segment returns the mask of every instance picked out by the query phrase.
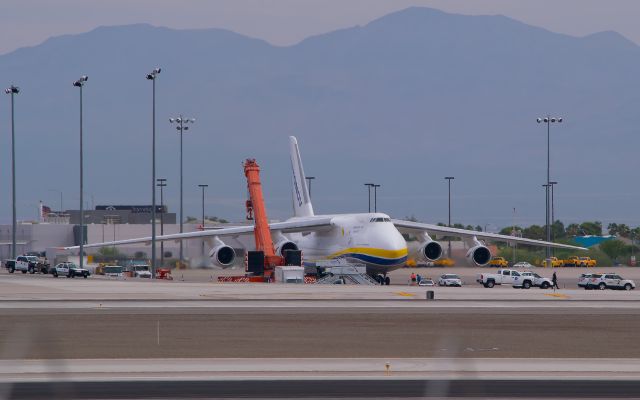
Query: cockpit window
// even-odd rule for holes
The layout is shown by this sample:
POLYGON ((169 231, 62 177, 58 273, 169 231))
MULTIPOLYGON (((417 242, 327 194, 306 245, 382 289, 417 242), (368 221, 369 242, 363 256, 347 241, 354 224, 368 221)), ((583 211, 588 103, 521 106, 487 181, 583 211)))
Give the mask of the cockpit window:
POLYGON ((390 218, 384 217, 378 217, 376 218, 372 218, 371 217, 370 222, 391 222, 390 218))

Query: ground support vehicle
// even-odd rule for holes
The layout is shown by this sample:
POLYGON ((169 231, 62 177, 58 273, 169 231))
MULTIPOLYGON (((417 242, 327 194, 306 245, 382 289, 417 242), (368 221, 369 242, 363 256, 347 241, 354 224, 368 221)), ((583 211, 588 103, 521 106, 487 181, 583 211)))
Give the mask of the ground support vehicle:
POLYGON ((578 265, 581 267, 595 267, 597 263, 598 262, 594 259, 590 259, 592 258, 585 256, 583 257, 579 257, 579 260, 578 265))
POLYGON ((607 289, 632 290, 635 289, 635 282, 631 280, 625 279, 619 275, 611 273, 604 274, 592 274, 587 283, 585 287, 586 290, 593 289, 598 289, 602 290, 607 289))
POLYGON ((505 258, 501 257, 493 257, 491 261, 489 262, 489 266, 504 268, 508 267, 508 262, 505 258))
POLYGON ((133 277, 138 278, 149 278, 149 280, 152 276, 150 269, 148 265, 135 265, 131 267, 133 277))
POLYGON ((170 269, 158 268, 156 272, 156 279, 173 280, 173 278, 171 274, 171 270, 170 269))
MULTIPOLYGON (((562 260, 552 256, 550 259, 551 261, 550 266, 555 268, 556 267, 562 267, 564 264, 564 260, 562 260)), ((547 259, 545 259, 544 261, 543 259, 542 265, 543 267, 547 267, 547 259)))
POLYGON ((566 267, 578 267, 580 262, 579 257, 575 256, 571 256, 563 261, 563 266, 566 267))
POLYGON ((530 277, 523 277, 519 271, 507 269, 501 269, 494 273, 487 273, 479 274, 476 281, 481 284, 486 288, 492 288, 496 285, 510 285, 529 289, 533 284, 533 279, 530 277))
MULTIPOLYGON (((533 281, 533 286, 538 287, 542 289, 547 289, 553 286, 553 283, 551 279, 543 277, 534 272, 526 271, 521 273, 524 282, 525 277, 530 277, 533 281)), ((523 287, 523 283, 514 284, 514 287, 523 287)))
POLYGON ((107 277, 112 278, 124 278, 125 276, 124 266, 114 265, 108 265, 101 268, 101 274, 107 277))
POLYGON ((56 278, 60 276, 65 276, 68 278, 75 278, 76 276, 80 277, 81 276, 86 279, 91 274, 87 269, 81 268, 73 263, 69 262, 64 262, 56 265, 52 270, 52 275, 56 278))

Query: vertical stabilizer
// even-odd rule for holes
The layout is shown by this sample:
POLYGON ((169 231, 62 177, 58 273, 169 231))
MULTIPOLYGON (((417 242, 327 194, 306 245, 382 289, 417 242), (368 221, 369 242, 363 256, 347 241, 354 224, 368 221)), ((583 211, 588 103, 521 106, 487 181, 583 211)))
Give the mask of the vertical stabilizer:
POLYGON ((314 216, 313 209, 311 202, 300 155, 297 140, 294 136, 290 136, 290 152, 293 176, 293 202, 294 216, 299 217, 314 216))

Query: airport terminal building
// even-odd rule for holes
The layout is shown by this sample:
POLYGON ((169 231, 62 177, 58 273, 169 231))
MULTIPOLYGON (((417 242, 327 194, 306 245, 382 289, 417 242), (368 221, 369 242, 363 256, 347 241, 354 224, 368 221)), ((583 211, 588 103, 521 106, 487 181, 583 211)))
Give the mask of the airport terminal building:
MULTIPOLYGON (((47 252, 47 256, 51 261, 59 254, 77 255, 56 248, 80 245, 80 210, 51 211, 44 206, 40 221, 19 222, 16 229, 16 253, 21 254, 29 252, 47 252)), ((84 211, 85 223, 85 243, 95 243, 151 236, 151 206, 107 205, 84 211)), ((205 240, 183 240, 183 252, 185 261, 191 266, 209 266, 208 252, 210 247, 205 240)), ((180 233, 180 227, 176 220, 176 214, 167 212, 166 206, 158 206, 156 216, 156 235, 180 233)), ((12 224, 0 225, 0 260, 11 259, 12 233, 12 224)), ((124 255, 131 257, 142 254, 148 259, 151 254, 151 247, 149 243, 118 246, 118 251, 124 255)), ((179 259, 179 241, 166 241, 163 245, 165 259, 179 259)), ((190 232, 202 229, 201 223, 184 223, 183 232, 190 232)), ((229 245, 239 248, 245 245, 237 241, 230 241, 229 245)), ((86 254, 98 253, 99 248, 86 249, 86 254)), ((161 258, 160 243, 157 243, 157 258, 161 258)))

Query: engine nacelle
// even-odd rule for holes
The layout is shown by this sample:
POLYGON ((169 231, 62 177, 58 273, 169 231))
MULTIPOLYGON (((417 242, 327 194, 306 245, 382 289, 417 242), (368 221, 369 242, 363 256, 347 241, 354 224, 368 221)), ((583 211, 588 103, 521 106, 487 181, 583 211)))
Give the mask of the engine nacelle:
POLYGON ((298 250, 298 246, 294 242, 284 239, 279 242, 275 245, 275 249, 274 249, 276 254, 281 256, 284 257, 286 249, 287 250, 298 250))
POLYGON ((438 242, 431 240, 423 243, 419 247, 417 257, 424 261, 434 261, 438 260, 442 256, 443 252, 442 246, 438 242))
POLYGON ((467 261, 470 264, 474 266, 484 266, 488 264, 491 259, 492 255, 490 251, 486 246, 482 245, 478 245, 469 249, 466 255, 467 261))
POLYGON ((219 267, 226 268, 232 266, 236 256, 236 254, 233 248, 223 243, 221 243, 211 249, 209 256, 212 260, 215 265, 219 267))

